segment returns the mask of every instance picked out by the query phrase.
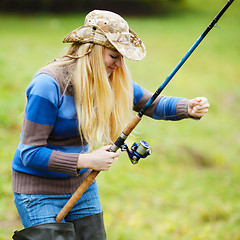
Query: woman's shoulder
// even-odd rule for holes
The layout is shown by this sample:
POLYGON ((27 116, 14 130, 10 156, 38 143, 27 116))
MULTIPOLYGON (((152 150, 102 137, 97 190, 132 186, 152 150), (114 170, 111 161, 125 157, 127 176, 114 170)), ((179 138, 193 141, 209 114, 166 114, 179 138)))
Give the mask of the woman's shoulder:
POLYGON ((38 81, 36 80, 41 79, 40 83, 41 82, 48 84, 58 84, 58 85, 61 89, 61 81, 62 83, 60 76, 59 78, 59 74, 61 77, 61 75, 57 69, 55 68, 46 66, 46 67, 41 68, 36 74, 33 79, 33 81, 38 81))
POLYGON ((33 80, 37 81, 36 80, 40 79, 41 84, 46 84, 46 88, 49 85, 54 86, 52 85, 57 85, 61 94, 65 93, 65 94, 69 95, 73 95, 73 87, 71 83, 69 84, 67 79, 69 78, 68 74, 66 74, 66 70, 60 67, 57 67, 45 66, 38 71, 33 80))
POLYGON ((53 76, 46 72, 38 71, 33 78, 30 84, 29 85, 27 90, 29 91, 31 89, 38 89, 42 91, 46 90, 47 91, 48 91, 53 88, 59 88, 59 85, 57 80, 53 76))
POLYGON ((26 93, 26 95, 29 100, 30 96, 32 99, 35 98, 40 98, 48 100, 51 102, 59 102, 59 100, 61 97, 60 87, 59 86, 57 82, 53 77, 46 73, 37 73, 27 88, 26 93))

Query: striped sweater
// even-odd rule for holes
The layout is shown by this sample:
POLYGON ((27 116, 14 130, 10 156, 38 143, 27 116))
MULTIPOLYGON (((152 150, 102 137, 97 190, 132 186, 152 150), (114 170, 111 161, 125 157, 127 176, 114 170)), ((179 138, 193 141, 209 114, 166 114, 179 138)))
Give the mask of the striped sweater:
MULTIPOLYGON (((49 68, 43 68, 35 76, 26 91, 27 101, 25 109, 25 114, 22 131, 20 137, 20 142, 17 148, 13 159, 12 168, 12 178, 13 190, 15 193, 38 194, 64 194, 74 192, 92 170, 89 169, 77 169, 77 163, 79 154, 87 152, 89 149, 86 141, 81 139, 79 135, 77 115, 74 102, 73 89, 71 85, 65 91, 65 84, 61 74, 57 73, 49 68)), ((187 104, 188 100, 181 98, 159 96, 145 114, 155 119, 173 120, 173 121, 188 117, 187 110, 187 104)), ((146 103, 152 94, 137 84, 133 82, 134 96, 134 110, 139 111, 146 103)))

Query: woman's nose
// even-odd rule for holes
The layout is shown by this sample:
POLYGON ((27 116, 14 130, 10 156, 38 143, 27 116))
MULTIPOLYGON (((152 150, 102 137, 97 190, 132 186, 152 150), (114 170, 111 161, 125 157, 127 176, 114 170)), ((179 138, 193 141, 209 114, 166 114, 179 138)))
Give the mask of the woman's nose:
POLYGON ((119 69, 122 65, 122 57, 120 57, 116 59, 115 64, 119 69))

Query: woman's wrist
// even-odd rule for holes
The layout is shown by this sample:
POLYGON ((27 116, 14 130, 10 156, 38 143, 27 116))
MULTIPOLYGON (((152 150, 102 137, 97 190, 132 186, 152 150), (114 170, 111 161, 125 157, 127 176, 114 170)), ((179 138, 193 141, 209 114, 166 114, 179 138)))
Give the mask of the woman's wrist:
POLYGON ((91 154, 87 153, 83 153, 85 154, 79 154, 77 165, 77 169, 88 168, 89 168, 89 162, 90 160, 89 155, 91 154))
POLYGON ((184 118, 189 118, 188 109, 189 100, 185 98, 180 99, 178 102, 177 102, 175 110, 176 110, 176 114, 179 118, 183 119, 184 118))

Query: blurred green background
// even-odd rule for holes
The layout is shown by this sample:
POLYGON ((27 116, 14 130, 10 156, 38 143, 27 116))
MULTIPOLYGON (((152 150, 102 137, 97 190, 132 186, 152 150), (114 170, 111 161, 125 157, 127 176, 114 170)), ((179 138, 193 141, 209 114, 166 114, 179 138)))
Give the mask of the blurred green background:
MULTIPOLYGON (((108 172, 103 172, 99 175, 98 180, 108 239, 113 240, 133 240, 137 239, 166 240, 240 240, 240 164, 239 160, 240 148, 240 113, 239 109, 240 93, 239 89, 240 69, 239 65, 240 47, 240 20, 239 1, 235 1, 217 25, 209 34, 163 92, 166 96, 182 96, 190 99, 199 96, 207 96, 211 105, 208 113, 200 122, 188 119, 178 122, 157 121, 144 117, 134 134, 128 141, 129 145, 135 141, 146 140, 152 148, 152 155, 133 166, 124 152, 108 172)), ((14 13, 1 5, 0 21, 0 157, 1 161, 0 176, 0 240, 11 239, 14 230, 22 228, 18 215, 14 206, 11 185, 11 161, 19 140, 25 102, 25 90, 37 70, 55 57, 59 57, 64 51, 67 45, 61 43, 64 36, 72 30, 82 25, 86 12, 80 10, 73 12, 54 12, 49 8, 44 12, 35 10, 18 12, 13 9, 14 13)), ((130 26, 143 40, 147 49, 147 57, 140 62, 127 62, 134 80, 154 92, 164 80, 226 2, 225 0, 202 0, 168 1, 160 1, 163 7, 152 15, 136 10, 122 15, 128 22, 130 26)), ((136 6, 142 1, 136 1, 136 6)))

